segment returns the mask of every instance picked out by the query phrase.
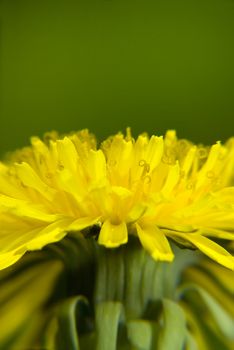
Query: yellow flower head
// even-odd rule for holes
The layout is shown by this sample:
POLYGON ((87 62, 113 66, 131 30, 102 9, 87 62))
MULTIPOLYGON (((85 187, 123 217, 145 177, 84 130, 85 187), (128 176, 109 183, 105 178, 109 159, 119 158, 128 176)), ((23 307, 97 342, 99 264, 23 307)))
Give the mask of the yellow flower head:
POLYGON ((32 146, 18 151, 7 161, 0 164, 0 268, 4 268, 16 262, 26 251, 40 249, 47 244, 60 240, 68 233, 85 229, 97 225, 100 230, 98 240, 100 244, 112 248, 128 242, 128 234, 137 234, 143 246, 157 260, 170 261, 174 258, 167 238, 177 241, 180 245, 197 248, 224 266, 234 269, 234 257, 211 238, 234 241, 234 194, 233 179, 234 157, 234 140, 230 139, 224 146, 218 142, 211 147, 197 146, 186 140, 178 140, 174 131, 168 131, 164 137, 141 135, 134 141, 128 129, 126 136, 119 134, 109 138, 98 148, 94 137, 85 130, 59 139, 56 133, 46 135, 44 141, 36 137, 32 137, 32 146))

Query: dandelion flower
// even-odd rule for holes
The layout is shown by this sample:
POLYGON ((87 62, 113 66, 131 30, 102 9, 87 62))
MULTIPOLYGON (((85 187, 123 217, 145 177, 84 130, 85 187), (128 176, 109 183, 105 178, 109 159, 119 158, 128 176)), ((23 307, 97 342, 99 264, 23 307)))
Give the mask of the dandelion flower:
POLYGON ((99 227, 98 242, 108 248, 114 248, 127 243, 129 235, 138 235, 143 246, 155 260, 172 261, 174 256, 169 241, 173 240, 185 247, 196 248, 225 267, 234 269, 234 257, 218 243, 224 240, 234 241, 234 193, 233 180, 234 158, 234 139, 230 139, 224 146, 219 142, 210 147, 194 144, 186 140, 178 140, 174 131, 168 131, 164 138, 142 134, 134 141, 128 129, 126 137, 120 133, 107 139, 98 147, 93 135, 84 130, 61 138, 55 133, 47 134, 43 140, 33 136, 31 146, 15 152, 7 161, 0 163, 0 268, 2 269, 14 263, 28 251, 40 249, 46 245, 60 240, 69 233, 90 229, 94 226, 99 227))

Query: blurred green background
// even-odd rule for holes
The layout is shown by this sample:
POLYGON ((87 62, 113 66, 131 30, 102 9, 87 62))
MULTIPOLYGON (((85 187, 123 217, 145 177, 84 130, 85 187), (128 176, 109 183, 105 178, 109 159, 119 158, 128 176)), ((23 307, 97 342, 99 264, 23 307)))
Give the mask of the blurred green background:
POLYGON ((99 139, 131 126, 134 134, 144 131, 161 135, 167 128, 176 128, 180 136, 189 138, 195 141, 208 143, 226 139, 234 133, 234 0, 228 0, 108 0, 42 0, 38 1, 26 0, 0 0, 0 153, 27 144, 30 135, 41 135, 46 131, 54 129, 64 132, 88 127, 99 139))

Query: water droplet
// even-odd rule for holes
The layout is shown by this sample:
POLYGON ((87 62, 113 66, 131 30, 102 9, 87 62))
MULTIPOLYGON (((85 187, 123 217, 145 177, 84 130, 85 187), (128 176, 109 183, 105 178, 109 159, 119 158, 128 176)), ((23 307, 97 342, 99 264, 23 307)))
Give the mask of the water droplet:
POLYGON ((143 167, 143 171, 141 177, 143 180, 145 176, 145 175, 150 172, 150 165, 144 160, 140 160, 139 162, 139 166, 142 167, 143 167))
POLYGON ((63 169, 64 171, 64 165, 62 163, 58 163, 58 170, 62 171, 63 169))
POLYGON ((171 157, 169 157, 168 160, 168 165, 173 165, 174 163, 174 159, 171 157))
POLYGON ((164 164, 168 164, 168 157, 166 157, 165 154, 162 158, 162 161, 164 164))
POLYGON ((179 151, 182 151, 186 149, 187 149, 188 145, 189 147, 189 142, 186 140, 182 139, 180 140, 179 140, 177 144, 179 149, 181 150, 179 151))
POLYGON ((188 191, 189 190, 192 190, 194 186, 193 183, 189 182, 191 183, 188 183, 186 187, 188 191))
POLYGON ((108 163, 109 166, 112 167, 116 166, 117 162, 116 160, 112 159, 110 159, 110 161, 108 163))
POLYGON ((145 165, 145 170, 148 174, 150 171, 150 166, 147 162, 145 165))
POLYGON ((222 178, 219 177, 215 178, 214 183, 214 184, 216 187, 220 187, 222 183, 221 179, 222 178))
POLYGON ((162 158, 162 161, 164 164, 171 165, 175 164, 175 159, 171 156, 165 156, 165 154, 162 158))
POLYGON ((144 178, 144 183, 146 184, 150 184, 152 180, 150 176, 148 175, 147 174, 144 178))
POLYGON ((47 177, 45 178, 51 179, 53 175, 53 174, 49 172, 48 173, 47 172, 45 176, 47 177))
POLYGON ((202 147, 198 149, 198 157, 201 159, 207 158, 208 154, 207 149, 206 148, 202 148, 202 147))
POLYGON ((20 184, 23 188, 27 188, 27 186, 21 181, 20 180, 20 184))
POLYGON ((186 173, 184 172, 186 171, 182 170, 181 169, 180 174, 181 179, 185 178, 186 173))
POLYGON ((139 165, 140 167, 144 167, 146 163, 147 162, 143 159, 139 161, 139 165))
POLYGON ((206 175, 208 179, 212 179, 216 176, 215 175, 213 171, 208 171, 206 174, 206 175))

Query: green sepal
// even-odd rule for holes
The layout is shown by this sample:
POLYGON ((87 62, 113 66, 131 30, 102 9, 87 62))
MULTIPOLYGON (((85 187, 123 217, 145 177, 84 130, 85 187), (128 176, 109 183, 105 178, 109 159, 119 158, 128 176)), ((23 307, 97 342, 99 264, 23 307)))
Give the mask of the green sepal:
POLYGON ((118 330, 119 324, 123 318, 123 307, 121 303, 117 302, 102 302, 97 304, 95 309, 96 313, 96 323, 97 341, 96 350, 117 350, 117 344, 118 330))
POLYGON ((132 320, 127 323, 127 331, 128 339, 133 348, 137 350, 150 350, 151 348, 154 335, 154 331, 153 322, 146 320, 138 319, 136 320, 132 320))
POLYGON ((54 311, 54 315, 51 319, 50 323, 47 327, 48 331, 45 336, 45 340, 44 345, 45 348, 51 348, 58 350, 62 350, 66 349, 73 350, 80 350, 79 339, 77 327, 77 321, 79 317, 79 314, 83 314, 83 309, 88 307, 88 303, 87 299, 82 296, 78 296, 67 299, 56 307, 54 311))
POLYGON ((161 329, 159 333, 158 344, 158 350, 182 350, 186 339, 186 324, 184 312, 180 306, 174 302, 167 299, 164 299, 162 303, 163 305, 163 316, 161 329))

